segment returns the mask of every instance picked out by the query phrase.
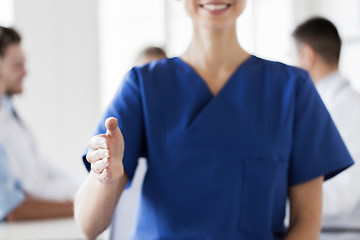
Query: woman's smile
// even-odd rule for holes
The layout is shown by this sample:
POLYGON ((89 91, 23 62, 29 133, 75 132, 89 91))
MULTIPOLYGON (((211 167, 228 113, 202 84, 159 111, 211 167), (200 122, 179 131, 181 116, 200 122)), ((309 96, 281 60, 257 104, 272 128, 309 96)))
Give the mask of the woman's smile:
POLYGON ((200 8, 201 8, 208 12, 212 14, 220 14, 227 10, 227 9, 231 7, 231 4, 227 3, 219 2, 207 2, 209 3, 205 3, 199 4, 200 8))

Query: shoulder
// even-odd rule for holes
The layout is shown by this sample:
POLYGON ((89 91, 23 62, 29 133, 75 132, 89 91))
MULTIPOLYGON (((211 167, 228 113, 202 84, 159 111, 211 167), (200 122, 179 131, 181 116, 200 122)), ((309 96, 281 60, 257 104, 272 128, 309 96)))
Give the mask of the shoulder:
POLYGON ((170 89, 176 88, 176 82, 180 82, 182 78, 177 72, 182 69, 178 66, 181 66, 180 61, 176 58, 164 58, 166 59, 156 60, 144 65, 140 66, 136 66, 129 70, 125 76, 116 94, 116 100, 121 96, 126 95, 130 97, 137 95, 144 97, 145 96, 156 96, 162 92, 166 92, 170 89))
POLYGON ((333 100, 333 106, 331 106, 331 108, 335 108, 340 111, 343 112, 348 112, 347 116, 351 116, 355 117, 356 115, 356 119, 360 119, 360 92, 353 87, 349 81, 344 78, 342 78, 340 82, 333 100))
POLYGON ((305 78, 309 78, 309 74, 304 70, 300 68, 286 64, 282 62, 269 60, 261 58, 254 56, 255 61, 254 62, 260 67, 267 72, 266 73, 287 77, 305 78))
POLYGON ((283 63, 278 61, 274 61, 261 58, 254 56, 254 61, 256 68, 255 70, 260 72, 268 82, 279 84, 285 87, 293 86, 298 89, 304 86, 310 86, 314 87, 308 72, 300 68, 283 63))
POLYGON ((339 94, 340 96, 345 98, 346 99, 350 102, 350 101, 359 106, 360 104, 360 92, 356 89, 354 87, 350 82, 350 81, 344 78, 342 78, 341 86, 339 88, 339 94))
POLYGON ((138 87, 144 91, 149 92, 149 91, 154 92, 169 90, 169 88, 176 86, 176 83, 182 82, 184 71, 184 67, 181 62, 180 58, 164 58, 166 59, 156 60, 142 66, 137 67, 133 67, 125 78, 125 81, 129 81, 136 84, 138 87))
POLYGON ((178 62, 178 58, 163 58, 165 59, 156 60, 144 65, 136 67, 133 68, 132 71, 137 74, 138 77, 148 77, 154 75, 168 73, 176 69, 179 64, 178 62))
POLYGON ((326 102, 331 102, 332 105, 339 107, 346 106, 349 104, 353 106, 358 106, 360 111, 360 91, 356 90, 349 80, 343 76, 340 72, 336 71, 336 72, 332 73, 325 77, 317 84, 317 88, 323 97, 325 98, 326 102))

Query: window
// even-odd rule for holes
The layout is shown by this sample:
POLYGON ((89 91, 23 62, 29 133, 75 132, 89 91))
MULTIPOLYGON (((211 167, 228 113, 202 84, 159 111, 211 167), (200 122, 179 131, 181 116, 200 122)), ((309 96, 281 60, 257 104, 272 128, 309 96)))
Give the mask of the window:
POLYGON ((14 23, 14 4, 13 0, 1 0, 0 3, 0 25, 3 26, 12 26, 14 23))
POLYGON ((165 14, 164 6, 164 2, 169 0, 158 1, 140 0, 125 1, 111 0, 99 1, 99 25, 100 47, 100 64, 101 108, 103 109, 108 105, 118 87, 127 71, 133 66, 137 53, 143 48, 149 45, 154 45, 163 47, 165 44, 165 26, 166 22, 164 18, 165 14))

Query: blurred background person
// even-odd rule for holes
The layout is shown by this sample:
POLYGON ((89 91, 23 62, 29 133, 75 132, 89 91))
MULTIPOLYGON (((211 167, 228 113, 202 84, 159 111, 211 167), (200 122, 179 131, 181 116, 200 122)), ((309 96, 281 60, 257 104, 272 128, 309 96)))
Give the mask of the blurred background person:
MULTIPOLYGON (((11 172, 10 164, 2 144, 0 140, 0 221, 5 218, 8 214, 25 200, 24 194, 14 176, 11 172)), ((2 97, 5 91, 5 85, 4 81, 1 76, 1 71, 0 72, 0 121, 1 123, 4 116, 4 108, 1 107, 2 97)), ((0 70, 1 70, 2 58, 0 58, 0 70)))
POLYGON ((6 179, 11 182, 12 189, 3 189, 4 185, 1 185, 1 199, 0 220, 10 220, 38 219, 71 216, 73 215, 73 199, 79 184, 77 180, 68 176, 51 165, 42 154, 33 137, 23 120, 19 116, 16 111, 12 102, 12 97, 23 92, 23 82, 26 75, 25 58, 21 45, 21 37, 17 31, 12 28, 0 27, 0 74, 2 85, 0 129, 1 161, 1 165, 6 167, 2 168, 0 174, 0 179, 6 179), (12 201, 10 195, 12 193, 18 195, 17 201, 12 201))
POLYGON ((297 48, 297 53, 299 65, 310 73, 312 79, 315 84, 317 89, 330 113, 352 156, 356 164, 347 171, 342 172, 339 176, 324 183, 323 188, 323 237, 329 237, 329 239, 339 239, 338 232, 358 232, 358 237, 355 239, 360 239, 360 189, 359 185, 360 181, 360 94, 355 90, 347 79, 343 77, 339 70, 339 62, 341 50, 341 39, 335 25, 327 19, 320 17, 314 17, 309 19, 297 26, 293 33, 297 48))
POLYGON ((143 65, 148 63, 154 60, 157 60, 168 57, 167 56, 165 50, 162 48, 154 46, 150 46, 143 49, 143 50, 139 52, 138 56, 136 57, 135 64, 137 66, 143 65))

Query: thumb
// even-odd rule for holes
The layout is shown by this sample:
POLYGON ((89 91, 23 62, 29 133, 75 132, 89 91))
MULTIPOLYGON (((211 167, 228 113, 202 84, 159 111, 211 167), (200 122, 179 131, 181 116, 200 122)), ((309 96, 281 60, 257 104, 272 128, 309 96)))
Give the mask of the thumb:
POLYGON ((107 130, 106 135, 113 137, 116 137, 122 134, 121 133, 119 126, 118 128, 118 121, 117 119, 113 117, 108 117, 105 122, 105 126, 107 130))

